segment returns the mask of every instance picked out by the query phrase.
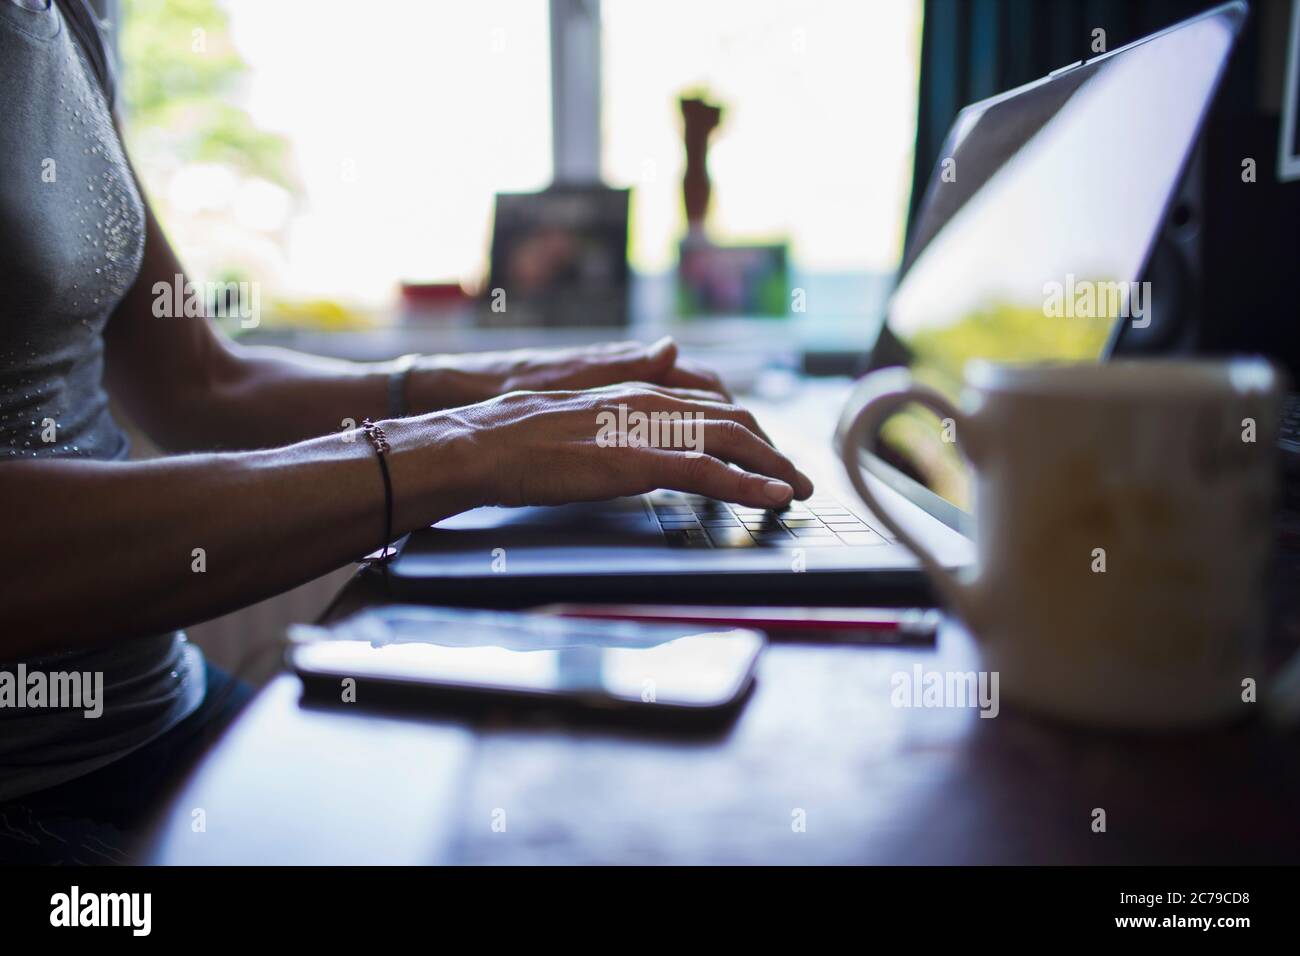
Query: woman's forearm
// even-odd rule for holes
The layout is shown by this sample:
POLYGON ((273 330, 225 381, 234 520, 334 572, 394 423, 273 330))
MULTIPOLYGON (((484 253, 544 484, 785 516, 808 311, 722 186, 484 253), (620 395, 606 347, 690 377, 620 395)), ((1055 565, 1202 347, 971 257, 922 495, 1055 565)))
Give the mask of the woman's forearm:
MULTIPOLYGON (((357 362, 323 357, 272 346, 250 346, 222 341, 201 386, 180 391, 165 416, 159 415, 149 432, 168 451, 268 448, 354 429, 365 418, 376 420, 390 416, 389 381, 395 362, 357 362)), ((402 391, 407 415, 419 415, 491 397, 493 392, 456 368, 450 357, 423 356, 418 368, 409 372, 402 391)))
MULTIPOLYGON (((8 463, 0 469, 0 499, 14 507, 6 507, 4 547, 0 552, 4 597, 0 613, 0 660, 13 660, 49 651, 166 630, 203 620, 303 583, 381 546, 384 526, 384 488, 375 451, 362 433, 354 431, 278 449, 236 454, 208 454, 123 463, 53 460, 8 463)), ((435 420, 427 418, 385 423, 392 446, 388 456, 395 498, 394 533, 399 534, 472 505, 460 493, 465 469, 435 420)))
POLYGON ((171 450, 219 448, 243 449, 272 447, 319 436, 337 435, 356 427, 366 417, 376 420, 389 417, 387 381, 392 366, 388 363, 360 363, 314 356, 271 346, 248 346, 223 342, 205 391, 192 397, 198 406, 178 438, 168 443, 171 450))
MULTIPOLYGON (((151 209, 147 208, 145 254, 138 278, 117 307, 105 331, 106 380, 110 393, 152 440, 167 452, 265 449, 342 431, 367 417, 377 420, 389 416, 388 383, 392 363, 358 363, 313 356, 285 349, 232 343, 203 317, 157 316, 155 286, 169 289, 185 282, 183 269, 151 209)), ((459 371, 451 360, 428 357, 407 389, 409 413, 418 414, 485 398, 496 393, 476 379, 459 371)))

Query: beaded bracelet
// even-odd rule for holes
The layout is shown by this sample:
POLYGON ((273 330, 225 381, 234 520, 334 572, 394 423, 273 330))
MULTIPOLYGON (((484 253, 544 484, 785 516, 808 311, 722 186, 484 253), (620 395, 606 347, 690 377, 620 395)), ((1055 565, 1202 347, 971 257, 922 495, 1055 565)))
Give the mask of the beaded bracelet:
POLYGON ((397 552, 390 546, 392 538, 393 498, 391 480, 386 455, 391 447, 383 428, 367 418, 360 424, 368 440, 374 449, 379 463, 384 486, 385 502, 385 526, 382 551, 378 559, 382 563, 389 561, 397 552))

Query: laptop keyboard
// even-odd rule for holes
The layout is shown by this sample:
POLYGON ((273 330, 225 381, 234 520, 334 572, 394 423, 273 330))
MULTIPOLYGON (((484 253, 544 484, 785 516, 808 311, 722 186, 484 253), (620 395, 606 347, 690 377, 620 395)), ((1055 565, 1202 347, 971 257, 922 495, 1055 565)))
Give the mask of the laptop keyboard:
POLYGON ((834 499, 820 495, 778 511, 735 505, 696 495, 660 490, 649 495, 651 506, 668 543, 674 547, 725 548, 777 547, 782 548, 863 546, 888 544, 888 538, 834 499))

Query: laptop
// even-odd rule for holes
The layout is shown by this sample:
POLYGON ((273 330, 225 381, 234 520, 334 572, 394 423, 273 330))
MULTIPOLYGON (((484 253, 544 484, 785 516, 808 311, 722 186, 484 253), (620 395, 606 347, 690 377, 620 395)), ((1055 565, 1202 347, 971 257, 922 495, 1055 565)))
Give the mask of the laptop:
MULTIPOLYGON (((1101 361, 1149 317, 1152 302, 1141 285, 1245 17, 1245 4, 1231 3, 1139 41, 966 108, 956 118, 912 226, 898 280, 868 366, 908 365, 916 377, 956 399, 963 366, 971 359, 1014 361, 1101 361), (1080 282, 1113 284, 1120 294, 1096 317, 1075 314, 1073 293, 1080 282)), ((815 498, 774 513, 667 491, 601 503, 469 511, 410 535, 390 568, 391 587, 400 595, 444 603, 513 606, 561 600, 655 600, 822 603, 924 599, 926 583, 915 560, 851 494, 830 444, 844 390, 817 402, 818 387, 808 385, 813 399, 774 410, 748 401, 774 439, 819 486, 815 498)), ((947 566, 958 569, 973 560, 970 475, 952 445, 942 441, 939 422, 918 409, 894 416, 863 461, 872 483, 907 528, 947 566)))

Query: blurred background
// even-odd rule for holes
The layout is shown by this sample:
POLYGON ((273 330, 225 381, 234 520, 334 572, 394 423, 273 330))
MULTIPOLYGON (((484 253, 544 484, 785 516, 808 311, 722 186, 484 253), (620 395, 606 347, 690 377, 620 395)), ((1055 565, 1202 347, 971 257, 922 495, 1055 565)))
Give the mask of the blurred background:
MULTIPOLYGON (((120 0, 107 4, 121 66, 129 147, 157 209, 193 280, 260 282, 263 301, 259 332, 387 330, 404 324, 425 331, 409 344, 462 347, 479 339, 427 334, 448 329, 628 324, 653 331, 689 313, 747 315, 805 315, 811 296, 825 319, 859 317, 876 312, 901 253, 913 165, 921 25, 921 0, 789 3, 776 0, 640 3, 629 0, 497 0, 475 3, 396 0, 375 11, 338 0, 120 0), (491 268, 498 194, 543 193, 557 185, 626 189, 625 236, 598 212, 599 228, 579 215, 569 238, 581 245, 596 228, 602 252, 622 240, 629 273, 578 263, 567 277, 582 286, 568 315, 521 309, 512 317, 508 278, 537 266, 535 247, 502 249, 501 276, 491 268), (699 265, 716 286, 732 282, 739 290, 701 303, 675 285, 685 235, 683 96, 717 104, 722 118, 708 140, 708 247, 731 249, 699 265), (765 298, 744 288, 767 280, 781 291, 765 298), (493 287, 507 290, 504 311, 490 308, 493 287), (746 247, 763 262, 744 264, 746 247)), ((352 339, 352 353, 385 349, 393 339, 352 339)))

